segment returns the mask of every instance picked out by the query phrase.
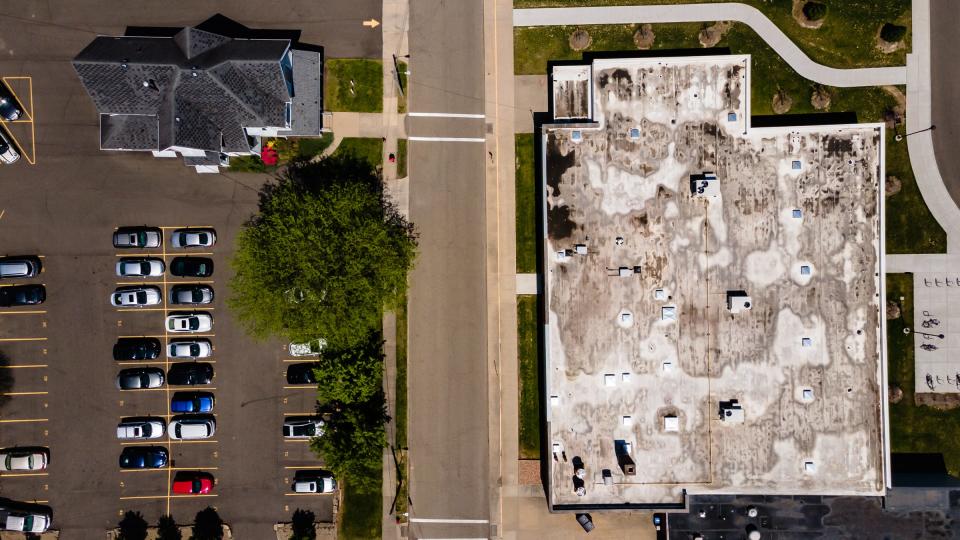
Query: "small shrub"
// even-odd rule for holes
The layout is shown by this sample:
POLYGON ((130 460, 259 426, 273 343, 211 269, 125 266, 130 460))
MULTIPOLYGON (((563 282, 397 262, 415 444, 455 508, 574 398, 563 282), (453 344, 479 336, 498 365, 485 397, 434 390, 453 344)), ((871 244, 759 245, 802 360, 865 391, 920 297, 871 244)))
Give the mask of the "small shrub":
POLYGON ((901 41, 905 36, 908 29, 904 26, 897 25, 890 23, 885 23, 881 29, 880 34, 881 39, 889 43, 895 43, 901 41))
POLYGON ((805 16, 808 20, 815 21, 823 19, 827 13, 827 5, 817 2, 810 1, 805 4, 802 9, 805 16))
POLYGON ((252 155, 244 155, 240 156, 230 156, 228 170, 235 172, 266 172, 266 166, 258 156, 252 155))

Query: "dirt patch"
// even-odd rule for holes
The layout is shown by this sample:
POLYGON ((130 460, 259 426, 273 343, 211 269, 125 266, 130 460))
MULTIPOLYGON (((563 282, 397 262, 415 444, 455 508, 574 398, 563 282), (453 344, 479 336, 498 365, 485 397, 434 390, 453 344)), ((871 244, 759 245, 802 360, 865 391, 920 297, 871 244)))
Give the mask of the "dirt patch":
POLYGON ((634 42, 638 49, 646 50, 651 48, 655 40, 655 33, 653 32, 653 28, 651 24, 644 24, 634 33, 633 38, 634 42))
POLYGON ((518 483, 521 485, 536 485, 542 483, 540 475, 540 460, 519 460, 518 483))
POLYGON ((898 386, 889 386, 888 392, 889 396, 889 403, 894 404, 899 403, 902 399, 904 394, 902 389, 898 386))
POLYGON ((820 28, 826 19, 826 17, 814 21, 807 18, 803 11, 803 8, 809 0, 793 0, 792 11, 792 15, 794 19, 801 27, 809 29, 816 29, 820 28))
POLYGON ((732 27, 732 23, 727 21, 719 21, 714 24, 701 30, 699 37, 699 41, 703 47, 708 48, 717 46, 724 36, 732 27))
POLYGON ((915 395, 915 404, 919 406, 928 406, 940 410, 948 410, 960 407, 960 394, 954 393, 949 394, 929 393, 919 393, 915 395))
POLYGON ((882 27, 877 29, 875 37, 875 47, 881 52, 885 54, 891 54, 905 47, 905 44, 903 40, 892 43, 888 42, 881 38, 881 33, 882 27))
POLYGON ((792 98, 784 91, 780 88, 775 94, 772 101, 772 109, 777 114, 784 114, 788 112, 792 106, 792 98))
POLYGON ((570 35, 569 42, 570 48, 575 51, 581 51, 587 49, 592 42, 592 38, 586 30, 578 29, 570 35))
POLYGON ((901 310, 900 305, 896 302, 892 300, 888 300, 886 306, 886 320, 893 320, 897 319, 901 317, 901 310))
POLYGON ((811 95, 811 105, 817 110, 824 110, 829 109, 831 102, 831 95, 828 89, 821 85, 815 85, 811 95))
MULTIPOLYGON (((885 194, 887 197, 895 195, 900 192, 902 188, 902 184, 901 180, 897 177, 892 175, 888 175, 884 186, 885 194)), ((888 308, 888 319, 889 317, 889 306, 888 308)), ((898 309, 898 317, 899 315, 899 307, 898 309)))

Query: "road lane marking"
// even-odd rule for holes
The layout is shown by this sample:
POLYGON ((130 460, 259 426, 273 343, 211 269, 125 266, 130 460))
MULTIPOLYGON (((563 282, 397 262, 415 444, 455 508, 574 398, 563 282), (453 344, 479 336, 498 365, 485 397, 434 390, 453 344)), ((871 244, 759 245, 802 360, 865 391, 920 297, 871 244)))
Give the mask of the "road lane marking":
POLYGON ((487 142, 485 138, 455 137, 433 137, 411 136, 407 139, 411 141, 432 142, 460 142, 483 143, 487 142))
POLYGON ((49 338, 43 337, 32 337, 28 338, 0 338, 0 342, 16 342, 37 341, 45 341, 49 338))
POLYGON ((45 368, 49 366, 46 364, 25 364, 23 365, 18 365, 0 366, 0 369, 15 369, 36 368, 45 368))
POLYGON ((48 476, 48 473, 44 472, 39 473, 0 473, 0 478, 6 478, 25 477, 48 476))
POLYGON ((487 116, 484 114, 456 113, 428 112, 411 112, 407 113, 407 117, 427 117, 450 118, 463 118, 482 119, 487 116))
POLYGON ((44 418, 38 418, 34 419, 0 419, 0 423, 29 423, 44 422, 48 422, 48 419, 44 418))

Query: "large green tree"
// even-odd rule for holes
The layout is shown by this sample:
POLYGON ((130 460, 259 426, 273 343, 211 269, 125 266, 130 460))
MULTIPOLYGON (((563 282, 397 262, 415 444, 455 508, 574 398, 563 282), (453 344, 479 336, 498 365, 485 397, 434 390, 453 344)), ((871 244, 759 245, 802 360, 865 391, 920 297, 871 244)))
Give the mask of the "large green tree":
POLYGON ((383 310, 395 308, 404 299, 408 272, 416 255, 416 237, 413 227, 386 198, 379 176, 365 160, 349 155, 328 157, 318 162, 294 163, 277 181, 266 186, 261 193, 259 211, 239 234, 233 264, 236 274, 231 283, 232 293, 229 303, 251 335, 263 338, 280 334, 296 342, 323 337, 332 348, 346 348, 360 343, 380 326, 383 310))
POLYGON ((338 478, 345 479, 359 489, 371 489, 380 485, 382 478, 378 473, 382 458, 382 451, 386 444, 385 423, 389 421, 383 392, 379 391, 367 401, 358 403, 340 403, 328 404, 334 411, 326 422, 323 435, 311 440, 311 449, 321 457, 338 478))
POLYGON ((317 362, 314 371, 317 382, 319 403, 344 403, 349 404, 365 402, 369 400, 382 390, 383 380, 383 360, 382 341, 379 333, 370 333, 365 341, 351 348, 338 350, 330 349, 325 350, 321 360, 317 362))

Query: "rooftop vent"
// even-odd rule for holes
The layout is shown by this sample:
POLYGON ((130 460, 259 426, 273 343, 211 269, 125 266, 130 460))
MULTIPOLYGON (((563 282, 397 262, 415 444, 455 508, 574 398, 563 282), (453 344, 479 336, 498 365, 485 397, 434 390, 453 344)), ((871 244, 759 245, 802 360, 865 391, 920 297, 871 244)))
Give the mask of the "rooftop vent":
POLYGON ((814 460, 805 460, 803 463, 803 469, 805 473, 810 474, 814 474, 816 471, 816 466, 814 460))
POLYGON ((727 291, 726 298, 727 310, 732 313, 738 313, 750 310, 752 306, 752 299, 745 291, 739 290, 733 290, 731 291, 727 291))
POLYGON ((667 415, 663 417, 664 431, 671 432, 678 432, 680 426, 678 417, 674 415, 667 415))
POLYGON ((802 164, 800 160, 793 160, 792 163, 792 170, 801 170, 802 166, 802 164))
POLYGON ((617 457, 618 465, 626 476, 636 476, 636 471, 635 464, 630 455, 632 445, 623 440, 614 440, 615 449, 615 453, 617 457))
POLYGON ((735 398, 728 401, 719 401, 719 416, 720 420, 726 423, 743 423, 745 418, 743 408, 735 398))
POLYGON ((588 249, 586 244, 577 244, 573 247, 575 247, 575 252, 579 255, 587 255, 588 251, 588 249))
POLYGON ((631 128, 629 131, 629 136, 631 140, 638 140, 640 137, 640 130, 637 128, 631 128))
POLYGON ((661 321, 673 321, 677 320, 676 306, 665 306, 661 308, 661 321))
POLYGON ((690 175, 690 187, 691 195, 695 197, 709 198, 713 198, 720 195, 720 183, 715 174, 711 172, 707 172, 702 174, 690 175))
POLYGON ((573 130, 571 133, 571 140, 574 142, 581 142, 582 140, 582 132, 579 130, 573 130))

